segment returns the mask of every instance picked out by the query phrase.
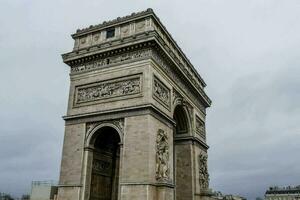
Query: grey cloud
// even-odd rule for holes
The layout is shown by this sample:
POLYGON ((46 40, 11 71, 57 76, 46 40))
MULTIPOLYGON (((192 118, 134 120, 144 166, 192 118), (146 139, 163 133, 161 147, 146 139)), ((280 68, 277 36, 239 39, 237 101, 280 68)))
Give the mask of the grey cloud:
POLYGON ((0 191, 10 192, 18 196, 29 191, 31 180, 58 179, 64 128, 64 123, 60 116, 65 115, 68 92, 68 67, 61 62, 60 54, 72 49, 73 42, 70 36, 77 28, 81 28, 136 11, 152 7, 178 43, 208 84, 206 89, 213 102, 212 107, 208 110, 207 121, 208 142, 210 146, 209 155, 209 170, 211 178, 211 187, 226 193, 240 194, 251 199, 262 195, 267 187, 274 184, 282 185, 299 184, 300 176, 299 172, 300 160, 295 158, 300 149, 300 110, 299 106, 300 98, 300 71, 299 48, 300 44, 299 11, 300 5, 298 0, 282 1, 266 0, 242 1, 238 0, 220 1, 193 0, 188 2, 179 0, 142 2, 138 0, 122 1, 113 0, 109 2, 96 0, 85 2, 76 0, 54 1, 24 1, 9 0, 1 2, 0 13, 0 58, 1 62, 0 75, 0 191))
POLYGON ((217 188, 220 184, 222 190, 234 192, 236 188, 240 188, 240 192, 253 199, 257 195, 262 195, 267 187, 274 184, 283 185, 296 184, 300 177, 298 170, 299 161, 296 157, 300 149, 299 144, 296 138, 300 137, 299 121, 300 115, 300 110, 298 105, 300 101, 300 92, 298 87, 300 84, 300 69, 295 65, 290 67, 286 66, 276 73, 262 74, 257 73, 249 75, 236 80, 231 88, 225 101, 218 103, 221 107, 222 113, 215 113, 217 116, 212 113, 213 117, 209 123, 220 127, 209 126, 211 133, 210 139, 212 147, 210 158, 212 177, 217 176, 212 182, 217 188), (225 183, 229 180, 229 184, 225 183))

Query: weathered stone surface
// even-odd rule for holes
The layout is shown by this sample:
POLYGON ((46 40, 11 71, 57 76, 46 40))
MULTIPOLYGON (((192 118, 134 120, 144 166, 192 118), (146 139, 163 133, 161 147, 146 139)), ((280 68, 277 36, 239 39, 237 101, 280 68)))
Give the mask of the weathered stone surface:
POLYGON ((64 118, 66 122, 64 143, 62 159, 58 200, 85 200, 101 198, 116 200, 190 200, 199 199, 202 189, 208 189, 208 177, 204 183, 203 173, 199 171, 204 165, 197 161, 200 155, 206 155, 208 147, 205 140, 205 109, 210 106, 211 101, 204 91, 205 83, 151 9, 146 11, 80 30, 72 35, 75 41, 73 51, 63 55, 64 62, 70 66, 70 90, 67 114, 64 118), (184 131, 180 133, 176 131, 176 126, 180 126, 184 131), (104 192, 97 193, 98 189, 104 192))
POLYGON ((84 146, 84 140, 85 128, 84 124, 76 124, 72 125, 69 125, 65 127, 65 133, 63 150, 61 167, 60 180, 60 184, 68 186, 77 186, 81 184, 82 166, 83 159, 82 150, 84 146))

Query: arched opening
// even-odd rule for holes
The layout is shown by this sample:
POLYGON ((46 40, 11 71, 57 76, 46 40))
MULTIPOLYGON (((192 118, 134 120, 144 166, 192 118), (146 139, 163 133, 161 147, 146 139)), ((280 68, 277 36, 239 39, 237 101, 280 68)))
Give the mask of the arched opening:
POLYGON ((191 186, 189 183, 191 180, 189 173, 191 171, 190 154, 189 146, 185 144, 184 136, 189 133, 189 121, 188 114, 186 110, 183 105, 177 105, 174 111, 173 118, 176 123, 176 125, 174 128, 174 165, 175 195, 175 199, 180 200, 191 199, 189 192, 190 192, 191 186))
POLYGON ((183 134, 187 134, 188 132, 188 120, 186 112, 183 107, 178 105, 175 109, 174 112, 174 119, 176 123, 176 127, 175 136, 178 135, 183 134))
POLYGON ((95 132, 90 145, 94 147, 93 150, 93 158, 92 165, 90 195, 90 200, 118 200, 118 193, 119 171, 119 160, 120 149, 119 145, 120 141, 120 137, 118 133, 114 128, 110 127, 103 127, 95 132))

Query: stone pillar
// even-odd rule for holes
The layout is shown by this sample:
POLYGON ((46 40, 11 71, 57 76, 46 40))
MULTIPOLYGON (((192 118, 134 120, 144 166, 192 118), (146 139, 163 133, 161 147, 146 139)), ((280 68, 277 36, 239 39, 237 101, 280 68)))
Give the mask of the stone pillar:
POLYGON ((173 200, 173 181, 172 179, 173 171, 171 163, 172 163, 172 129, 166 125, 160 122, 151 115, 145 115, 141 116, 137 116, 126 118, 125 127, 125 137, 123 151, 121 156, 122 160, 122 164, 120 181, 121 193, 120 199, 125 200, 139 200, 143 199, 152 200, 173 200), (165 177, 160 177, 164 180, 160 180, 158 177, 159 172, 157 172, 157 160, 157 135, 159 130, 163 130, 168 136, 167 144, 169 149, 167 153, 169 156, 161 155, 168 158, 163 158, 168 164, 165 169, 165 177))
POLYGON ((176 188, 175 186, 176 192, 176 200, 194 199, 193 198, 193 165, 192 158, 193 160, 192 153, 192 145, 188 143, 179 142, 181 143, 175 141, 175 159, 176 157, 175 164, 176 178, 175 182, 176 188))
POLYGON ((57 200, 79 200, 82 187, 82 172, 83 160, 84 138, 85 128, 84 124, 76 124, 74 125, 66 125, 65 130, 64 144, 63 148, 60 177, 57 200))

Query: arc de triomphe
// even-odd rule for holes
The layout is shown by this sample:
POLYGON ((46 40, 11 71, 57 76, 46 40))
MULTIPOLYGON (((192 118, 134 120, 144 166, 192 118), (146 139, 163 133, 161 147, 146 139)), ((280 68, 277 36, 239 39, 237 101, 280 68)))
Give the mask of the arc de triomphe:
POLYGON ((65 122, 65 132, 58 195, 58 200, 192 200, 205 199, 204 193, 209 189, 209 178, 207 168, 207 150, 205 125, 206 109, 211 105, 211 101, 204 91, 205 83, 183 52, 152 10, 148 10, 133 14, 77 31, 72 37, 75 41, 73 51, 62 55, 64 63, 70 66, 70 88, 67 114, 64 118, 65 122))

